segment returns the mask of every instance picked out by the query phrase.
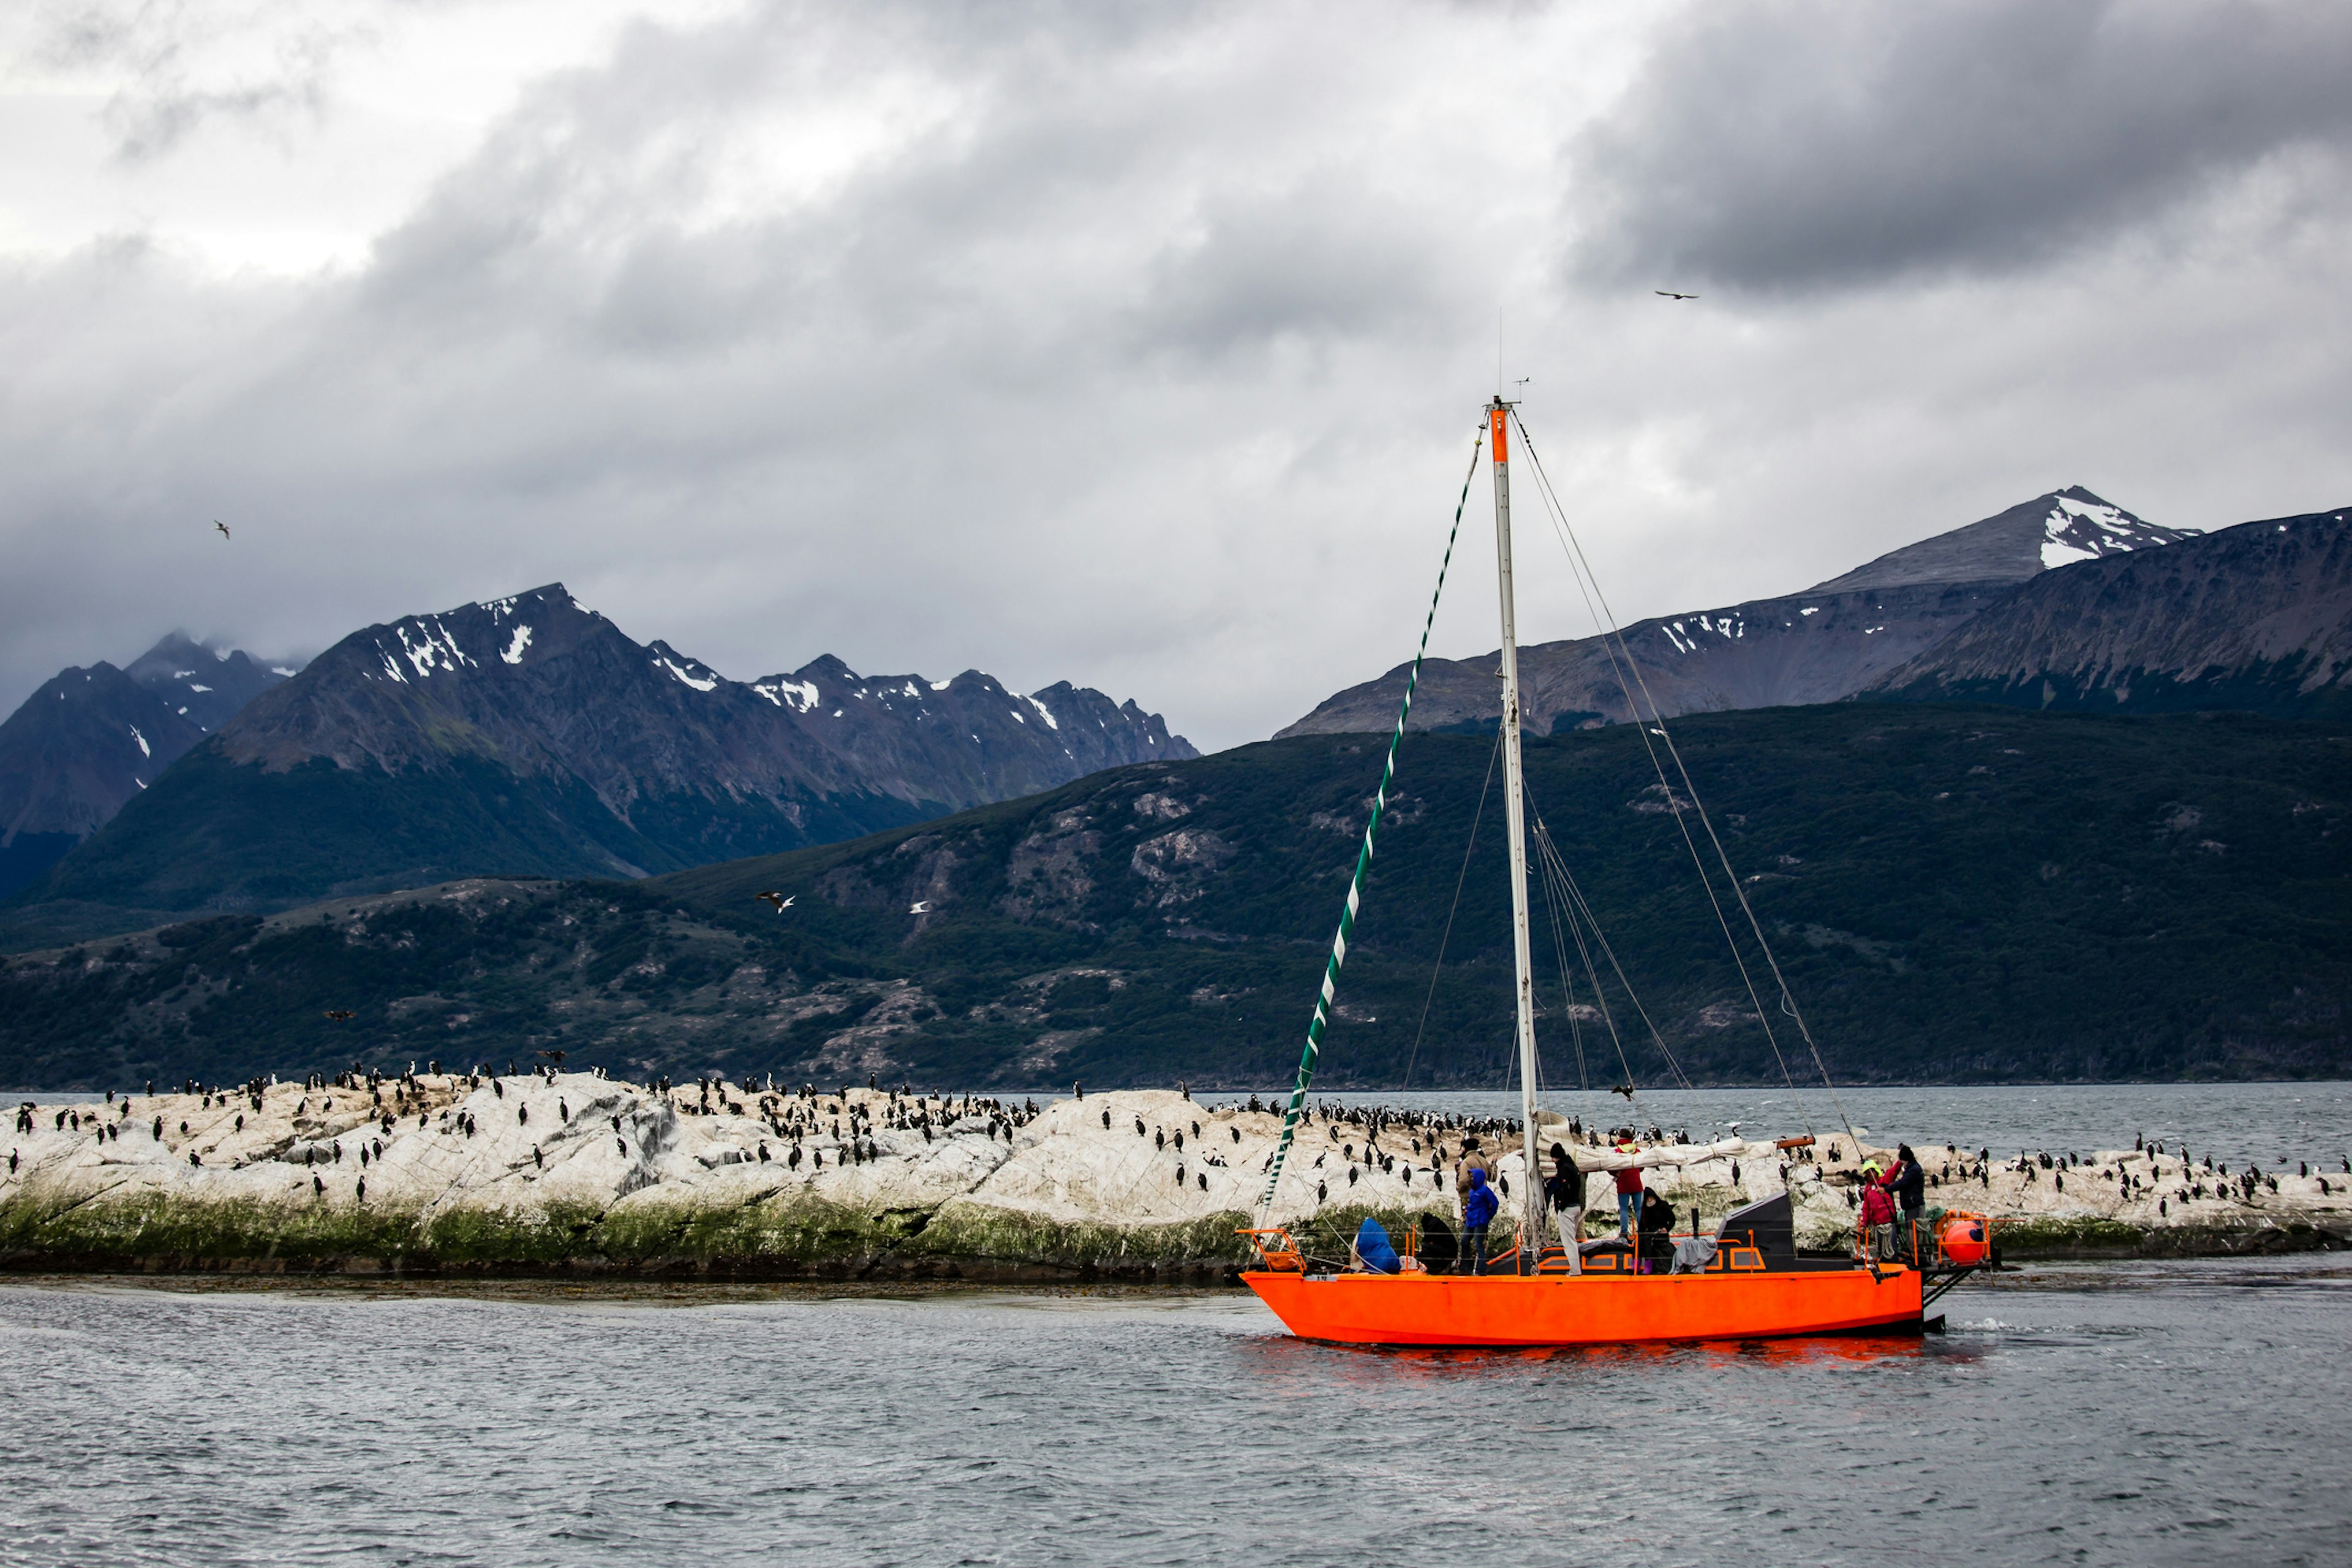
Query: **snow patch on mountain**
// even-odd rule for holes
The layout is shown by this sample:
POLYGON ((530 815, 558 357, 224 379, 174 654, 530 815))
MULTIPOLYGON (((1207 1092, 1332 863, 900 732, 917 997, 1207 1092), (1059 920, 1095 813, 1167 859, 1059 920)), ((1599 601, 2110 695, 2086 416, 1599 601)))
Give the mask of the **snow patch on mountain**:
POLYGON ((719 683, 719 679, 716 674, 686 668, 666 655, 656 655, 653 661, 656 666, 666 669, 676 679, 695 690, 705 692, 715 690, 719 683))
POLYGON ((473 667, 476 663, 460 647, 438 616, 397 623, 391 629, 401 645, 402 652, 420 678, 429 678, 436 669, 453 671, 464 667, 473 667))
POLYGON ((776 706, 792 708, 794 711, 804 714, 813 710, 822 698, 819 689, 814 681, 803 680, 796 682, 780 679, 754 684, 751 689, 776 706))

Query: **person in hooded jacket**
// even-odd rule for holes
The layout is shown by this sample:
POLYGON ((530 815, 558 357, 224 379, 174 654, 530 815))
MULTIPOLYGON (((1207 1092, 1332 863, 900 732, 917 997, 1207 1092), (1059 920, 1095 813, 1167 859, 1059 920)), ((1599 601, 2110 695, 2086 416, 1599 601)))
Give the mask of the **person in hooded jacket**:
POLYGON ((1464 1245, 1468 1249, 1473 1275, 1483 1275, 1486 1259, 1488 1230, 1498 1208, 1498 1199, 1483 1169, 1473 1169, 1468 1175, 1468 1188, 1463 1201, 1465 1226, 1464 1245))
POLYGON ((1462 1154, 1454 1172, 1458 1200, 1466 1200, 1474 1173, 1483 1175, 1491 1183, 1495 1173, 1492 1164, 1483 1152, 1477 1137, 1472 1136, 1465 1140, 1462 1154))
POLYGON ((1865 1181, 1861 1204, 1861 1221, 1868 1234, 1872 1257, 1880 1261, 1891 1261, 1894 1241, 1895 1202, 1891 1193, 1874 1166, 1865 1181))
POLYGON ((1555 1142, 1550 1148, 1554 1173, 1546 1181, 1546 1198, 1556 1218, 1571 1274, 1581 1274, 1581 1232, 1584 1206, 1584 1177, 1563 1143, 1555 1142))
POLYGON ((1908 1143, 1900 1145, 1895 1168, 1884 1179, 1902 1210, 1899 1235, 1906 1258, 1913 1250, 1913 1243, 1926 1219, 1924 1196, 1926 1173, 1908 1143))

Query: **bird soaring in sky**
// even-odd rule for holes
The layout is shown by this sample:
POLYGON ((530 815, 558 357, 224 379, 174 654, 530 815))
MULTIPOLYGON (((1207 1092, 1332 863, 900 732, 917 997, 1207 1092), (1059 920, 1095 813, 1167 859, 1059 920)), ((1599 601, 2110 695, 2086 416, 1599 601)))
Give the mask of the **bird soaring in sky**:
POLYGON ((796 896, 788 897, 778 891, 761 891, 755 893, 755 900, 771 903, 780 915, 795 902, 796 896))
POLYGON ((1657 289, 1653 292, 1661 297, 1677 300, 1693 300, 1700 297, 1695 294, 1676 292, 1669 290, 1657 289))
POLYGON ((910 908, 909 914, 919 915, 931 912, 931 901, 928 900, 915 902, 910 908))
POLYGON ((231 539, 231 532, 227 526, 218 520, 215 520, 215 527, 221 533, 225 540, 231 539))

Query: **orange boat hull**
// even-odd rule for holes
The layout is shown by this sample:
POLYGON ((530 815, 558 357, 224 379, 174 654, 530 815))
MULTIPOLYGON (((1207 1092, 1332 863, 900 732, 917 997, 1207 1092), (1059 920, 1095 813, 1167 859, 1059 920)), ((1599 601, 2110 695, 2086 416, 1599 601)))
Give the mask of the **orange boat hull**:
POLYGON ((1314 1278, 1293 1272, 1245 1271, 1243 1279, 1297 1337, 1347 1344, 1454 1346, 1561 1346, 1706 1340, 1773 1338, 1873 1331, 1916 1332, 1922 1322, 1922 1280, 1916 1269, 1883 1268, 1875 1280, 1866 1269, 1748 1274, 1499 1277, 1345 1275, 1314 1278))

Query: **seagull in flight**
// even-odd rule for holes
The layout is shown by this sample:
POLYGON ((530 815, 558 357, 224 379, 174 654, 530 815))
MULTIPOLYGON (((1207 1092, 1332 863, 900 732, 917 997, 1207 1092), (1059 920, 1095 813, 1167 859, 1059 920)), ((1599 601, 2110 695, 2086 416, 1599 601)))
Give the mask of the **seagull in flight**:
POLYGON ((778 891, 760 891, 755 894, 755 900, 771 903, 779 915, 796 901, 796 895, 788 897, 778 891))
POLYGON ((221 533, 225 540, 231 539, 231 532, 227 526, 218 520, 215 520, 215 527, 221 533))
POLYGON ((909 913, 915 915, 920 915, 931 912, 932 905, 930 900, 915 902, 910 908, 909 913))
POLYGON ((1654 289, 1654 293, 1661 297, 1677 300, 1694 300, 1700 297, 1695 294, 1659 289, 1654 289))

